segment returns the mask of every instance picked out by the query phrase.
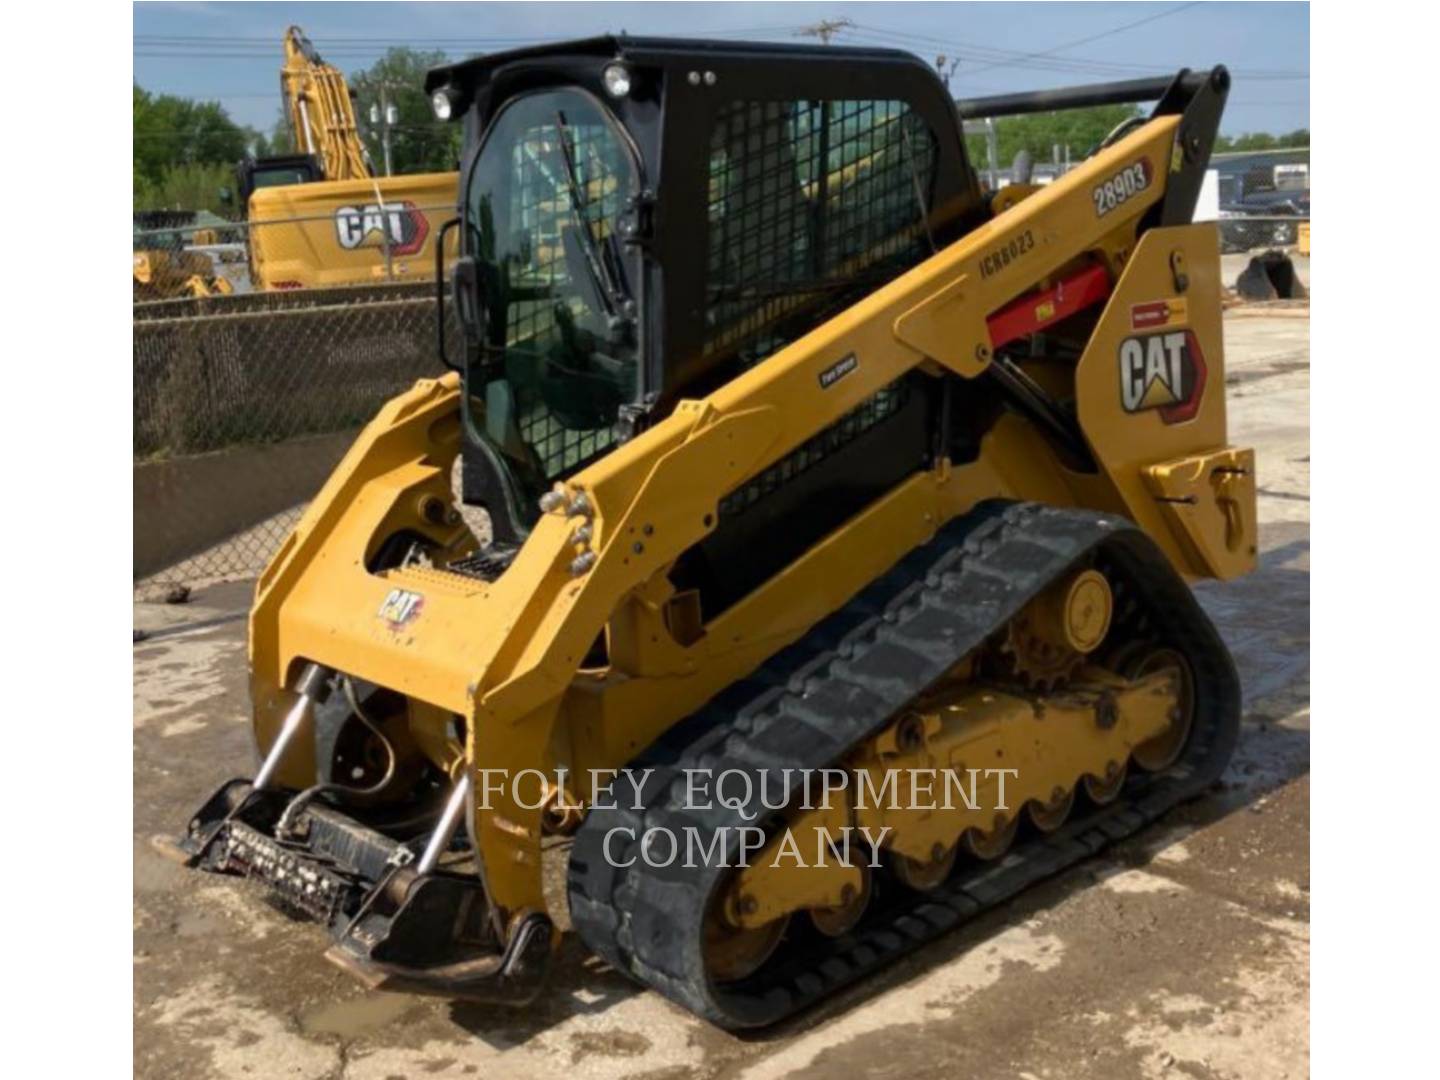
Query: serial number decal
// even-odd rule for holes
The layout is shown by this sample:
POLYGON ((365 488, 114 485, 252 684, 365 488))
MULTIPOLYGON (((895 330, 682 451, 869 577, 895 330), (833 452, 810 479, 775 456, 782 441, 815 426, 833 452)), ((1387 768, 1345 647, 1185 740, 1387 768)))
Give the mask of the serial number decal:
POLYGON ((842 378, 858 368, 858 360, 856 354, 850 353, 820 373, 818 379, 821 389, 828 389, 842 378))
POLYGON ((1103 216, 1150 187, 1151 172, 1148 160, 1142 158, 1091 190, 1097 216, 1103 216))
POLYGON ((424 605, 424 599, 421 594, 407 590, 396 588, 388 592, 376 615, 383 620, 392 631, 399 631, 419 616, 424 605))
POLYGON ((987 278, 1005 268, 1036 247, 1032 232, 1028 229, 1009 240, 1006 244, 987 254, 980 261, 981 278, 987 278))
POLYGON ((1157 409, 1163 422, 1170 424, 1192 419, 1198 409, 1206 378, 1206 369, 1197 338, 1192 331, 1180 330, 1161 333, 1132 336, 1122 341, 1118 352, 1121 405, 1128 414, 1157 409))

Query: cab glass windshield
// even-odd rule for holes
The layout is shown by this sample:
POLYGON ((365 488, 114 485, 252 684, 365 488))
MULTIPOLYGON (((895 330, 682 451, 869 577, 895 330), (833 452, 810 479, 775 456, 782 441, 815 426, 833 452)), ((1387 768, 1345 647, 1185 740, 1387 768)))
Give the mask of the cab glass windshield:
POLYGON ((263 188, 292 185, 304 183, 312 179, 311 175, 307 170, 297 167, 286 167, 268 170, 255 170, 252 181, 255 188, 263 188))
POLYGON ((466 249, 476 260, 486 346, 466 373, 467 427, 499 452, 524 493, 535 495, 611 446, 620 406, 636 398, 637 362, 633 328, 634 306, 617 222, 634 188, 635 172, 628 144, 592 98, 575 89, 534 92, 507 105, 492 123, 470 175, 466 195, 466 249))

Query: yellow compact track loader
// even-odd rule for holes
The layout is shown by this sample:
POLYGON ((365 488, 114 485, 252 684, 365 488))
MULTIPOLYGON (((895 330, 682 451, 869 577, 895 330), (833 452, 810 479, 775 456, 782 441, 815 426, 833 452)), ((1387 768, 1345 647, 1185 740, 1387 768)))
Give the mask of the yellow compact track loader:
POLYGON ((330 958, 371 986, 522 1004, 539 993, 564 926, 613 966, 723 1027, 764 1026, 806 1006, 1149 822, 1218 778, 1236 743, 1241 695, 1232 659, 1187 582, 1247 573, 1257 555, 1253 451, 1228 444, 1216 228, 1191 219, 1229 86, 1225 69, 955 104, 929 66, 904 52, 606 37, 488 56, 434 70, 426 83, 438 113, 466 124, 457 259, 446 296, 465 333, 447 374, 417 383, 373 418, 256 584, 249 653, 259 773, 219 789, 166 850, 195 867, 252 877, 331 929, 330 958), (1157 102, 1054 183, 983 192, 967 159, 961 120, 1114 102, 1157 102), (544 866, 562 858, 566 888, 546 891, 544 866))

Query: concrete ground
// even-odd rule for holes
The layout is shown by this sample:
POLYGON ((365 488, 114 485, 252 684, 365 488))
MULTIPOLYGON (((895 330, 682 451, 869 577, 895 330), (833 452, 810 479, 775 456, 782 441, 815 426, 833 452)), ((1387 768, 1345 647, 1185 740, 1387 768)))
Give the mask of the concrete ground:
POLYGON ((1247 700, 1242 744, 1220 788, 1128 842, 1042 885, 880 976, 780 1028, 739 1038, 720 1032, 599 965, 570 940, 546 995, 526 1011, 510 1011, 365 991, 320 958, 326 942, 319 927, 287 920, 240 882, 184 872, 149 850, 149 835, 176 829, 214 786, 252 763, 245 696, 244 585, 207 588, 187 606, 136 605, 136 624, 153 632, 134 648, 134 1068, 137 1076, 296 1077, 650 1078, 903 1077, 1051 1078, 1269 1080, 1308 1075, 1309 837, 1308 318, 1249 316, 1226 318, 1232 438, 1259 450, 1262 566, 1246 581, 1200 589, 1241 667, 1247 700))

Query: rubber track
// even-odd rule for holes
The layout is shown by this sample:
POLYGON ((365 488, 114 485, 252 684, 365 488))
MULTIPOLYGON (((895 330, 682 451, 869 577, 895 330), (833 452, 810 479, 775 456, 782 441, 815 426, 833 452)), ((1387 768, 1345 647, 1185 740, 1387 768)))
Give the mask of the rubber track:
MULTIPOLYGON (((666 735, 631 766, 653 770, 635 798, 622 781, 611 808, 595 807, 577 833, 568 870, 571 919, 585 943, 609 963, 722 1027, 735 1029, 773 1024, 1143 826, 1217 778, 1235 748, 1240 712, 1239 680, 1231 656, 1190 591, 1152 541, 1122 516, 1024 503, 990 503, 956 520, 753 675, 733 685, 666 735), (640 856, 640 839, 612 838, 612 854, 635 864, 618 868, 605 858, 603 844, 609 830, 697 829, 708 838, 714 829, 755 824, 750 811, 716 805, 689 810, 684 769, 770 771, 775 793, 786 770, 830 767, 1011 618, 1029 599, 1068 568, 1094 560, 1116 584, 1122 604, 1116 616, 1186 655, 1195 673, 1196 717, 1186 749, 1176 765, 1160 774, 1132 773, 1119 800, 1101 809, 1079 799, 1070 822, 1048 837, 1024 829, 1007 856, 994 863, 966 863, 938 890, 918 895, 886 877, 877 878, 870 910, 855 931, 838 939, 825 938, 794 921, 776 957, 747 981, 717 985, 708 980, 703 959, 703 919, 713 895, 731 871, 722 865, 651 867, 640 856)), ((726 861, 736 861, 739 833, 732 833, 726 861)), ((760 824, 776 816, 758 807, 760 824)))

